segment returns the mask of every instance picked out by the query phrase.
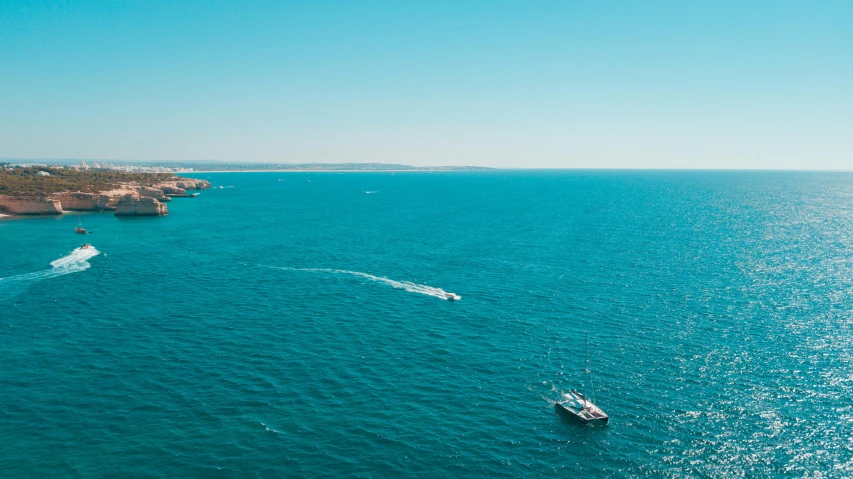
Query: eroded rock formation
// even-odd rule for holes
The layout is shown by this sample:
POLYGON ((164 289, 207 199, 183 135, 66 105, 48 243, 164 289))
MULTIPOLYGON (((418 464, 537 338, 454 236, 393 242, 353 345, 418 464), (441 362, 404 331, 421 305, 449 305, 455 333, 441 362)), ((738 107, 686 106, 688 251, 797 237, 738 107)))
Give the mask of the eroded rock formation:
POLYGON ((179 188, 185 190, 202 190, 211 188, 210 182, 206 180, 200 180, 189 178, 179 180, 159 182, 156 187, 163 188, 169 187, 174 188, 179 188))
POLYGON ((63 214, 63 208, 59 201, 45 197, 33 196, 35 197, 9 196, 4 196, 0 195, 0 210, 13 214, 28 215, 59 215, 63 214))
POLYGON ((154 198, 161 202, 169 201, 162 189, 158 187, 138 186, 136 190, 139 196, 144 197, 154 198))
POLYGON ((115 215, 118 216, 160 216, 168 214, 167 206, 154 198, 136 196, 129 194, 120 198, 116 204, 115 215))
POLYGON ((11 214, 30 215, 59 215, 66 211, 98 211, 115 210, 117 216, 157 216, 169 214, 165 202, 171 201, 170 196, 179 197, 192 197, 186 190, 202 190, 212 187, 208 181, 189 178, 181 178, 144 185, 133 183, 122 184, 119 188, 98 193, 88 193, 69 191, 54 193, 48 197, 40 196, 0 196, 0 211, 11 214))
POLYGON ((169 186, 161 186, 161 188, 164 194, 169 195, 186 195, 186 190, 182 188, 175 187, 169 186))
POLYGON ((65 192, 56 194, 50 196, 50 199, 59 201, 63 210, 80 211, 102 211, 115 209, 114 203, 110 204, 113 197, 105 194, 98 194, 75 192, 65 192))

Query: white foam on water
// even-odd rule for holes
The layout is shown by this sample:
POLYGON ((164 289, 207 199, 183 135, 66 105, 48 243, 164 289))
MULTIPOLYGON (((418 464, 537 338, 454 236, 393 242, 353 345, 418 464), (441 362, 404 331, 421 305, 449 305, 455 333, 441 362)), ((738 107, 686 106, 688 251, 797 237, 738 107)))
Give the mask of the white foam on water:
POLYGON ((101 253, 95 248, 90 246, 89 248, 76 248, 69 254, 51 262, 51 269, 29 273, 0 278, 0 300, 18 293, 24 288, 35 282, 64 275, 83 271, 87 269, 92 265, 87 261, 101 253))
POLYGON ((279 267, 272 267, 272 268, 289 271, 322 272, 322 273, 341 274, 349 275, 364 278, 373 281, 383 283, 397 289, 402 289, 408 292, 422 294, 435 297, 442 300, 447 300, 447 292, 440 288, 425 285, 421 285, 407 281, 398 281, 383 277, 373 275, 366 273, 354 271, 336 269, 316 268, 301 268, 279 267))
POLYGON ((281 432, 277 430, 270 427, 264 423, 262 422, 259 423, 267 430, 265 431, 271 432, 277 434, 281 434, 281 432))

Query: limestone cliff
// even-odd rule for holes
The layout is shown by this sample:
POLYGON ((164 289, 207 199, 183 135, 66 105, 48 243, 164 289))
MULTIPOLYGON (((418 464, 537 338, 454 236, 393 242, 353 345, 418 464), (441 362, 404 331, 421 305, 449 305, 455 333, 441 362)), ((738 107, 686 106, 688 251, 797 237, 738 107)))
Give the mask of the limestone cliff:
POLYGON ((211 188, 210 182, 206 180, 201 180, 189 178, 183 178, 179 180, 159 182, 156 187, 162 188, 167 187, 184 189, 185 190, 202 190, 211 188))
POLYGON ((118 216, 160 216, 168 214, 167 206, 154 198, 134 196, 129 194, 120 198, 116 204, 115 215, 118 216))
POLYGON ((41 196, 26 197, 18 196, 6 196, 0 195, 0 210, 13 214, 28 215, 60 215, 64 213, 60 202, 56 200, 41 196))
POLYGON ((155 180, 149 183, 136 181, 124 183, 110 190, 97 193, 86 193, 79 191, 65 191, 54 193, 46 197, 37 195, 29 196, 0 196, 0 211, 11 214, 30 215, 59 215, 66 211, 98 211, 115 210, 117 216, 155 215, 164 215, 168 213, 165 202, 171 201, 171 197, 193 197, 186 190, 202 190, 212 187, 208 181, 174 176, 171 179, 159 182, 155 180))
POLYGON ((182 195, 186 195, 186 190, 183 188, 168 186, 161 186, 161 188, 164 194, 169 195, 176 195, 180 196, 182 195))
POLYGON ((166 202, 171 200, 167 196, 166 198, 164 191, 158 187, 139 186, 135 188, 139 196, 144 197, 154 198, 161 202, 166 202))
POLYGON ((82 211, 102 211, 115 209, 115 205, 110 203, 112 199, 111 195, 76 192, 64 192, 51 195, 50 199, 56 200, 60 202, 63 210, 82 211))

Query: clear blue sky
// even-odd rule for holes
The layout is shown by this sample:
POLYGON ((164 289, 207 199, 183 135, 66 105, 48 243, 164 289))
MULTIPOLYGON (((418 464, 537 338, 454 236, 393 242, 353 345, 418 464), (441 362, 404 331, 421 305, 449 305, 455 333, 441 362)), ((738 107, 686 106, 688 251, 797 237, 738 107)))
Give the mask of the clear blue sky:
POLYGON ((740 168, 853 169, 853 1, 794 2, 782 1, 410 1, 95 2, 77 1, 49 2, 0 0, 0 157, 301 162, 388 162, 421 165, 463 164, 508 167, 740 168))

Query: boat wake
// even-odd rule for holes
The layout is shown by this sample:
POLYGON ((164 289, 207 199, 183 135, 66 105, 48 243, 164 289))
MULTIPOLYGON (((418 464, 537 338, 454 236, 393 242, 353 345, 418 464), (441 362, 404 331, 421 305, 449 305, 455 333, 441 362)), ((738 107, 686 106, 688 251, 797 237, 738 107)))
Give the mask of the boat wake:
POLYGON ((31 284, 42 280, 64 275, 83 271, 87 269, 92 265, 87 261, 101 253, 95 248, 91 246, 87 248, 76 248, 71 253, 56 260, 50 263, 51 269, 29 273, 0 278, 0 300, 16 295, 31 284))
MULTIPOLYGON (((314 268, 271 267, 271 268, 289 271, 299 271, 349 275, 366 279, 385 284, 397 289, 401 289, 408 292, 422 294, 435 297, 442 300, 449 300, 448 296, 452 294, 447 292, 440 288, 418 284, 406 281, 398 281, 383 277, 373 275, 366 273, 354 271, 336 269, 314 268)), ((456 299, 461 298, 454 295, 456 299)))

